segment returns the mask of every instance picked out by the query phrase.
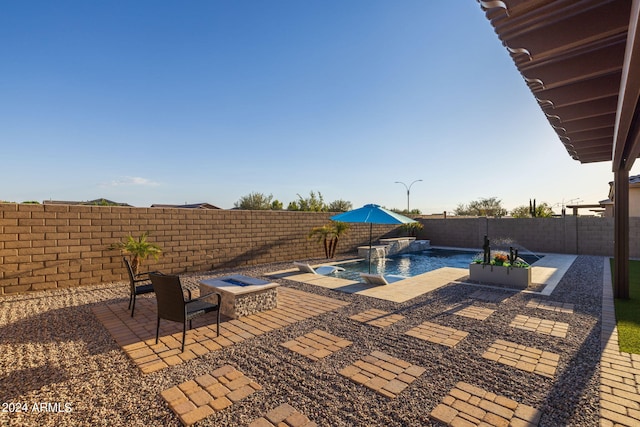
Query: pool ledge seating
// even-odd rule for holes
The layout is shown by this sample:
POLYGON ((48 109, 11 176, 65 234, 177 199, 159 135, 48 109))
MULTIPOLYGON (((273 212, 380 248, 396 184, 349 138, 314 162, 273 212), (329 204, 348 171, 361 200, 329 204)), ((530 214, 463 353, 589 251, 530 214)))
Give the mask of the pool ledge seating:
POLYGON ((300 271, 305 273, 325 275, 331 274, 337 271, 344 271, 344 268, 335 266, 327 265, 319 266, 314 269, 313 267, 306 263, 297 262, 293 262, 294 266, 296 266, 300 271))
POLYGON ((382 275, 376 274, 360 273, 361 278, 363 279, 365 283, 372 285, 388 285, 391 283, 404 279, 404 277, 390 275, 386 277, 382 275))

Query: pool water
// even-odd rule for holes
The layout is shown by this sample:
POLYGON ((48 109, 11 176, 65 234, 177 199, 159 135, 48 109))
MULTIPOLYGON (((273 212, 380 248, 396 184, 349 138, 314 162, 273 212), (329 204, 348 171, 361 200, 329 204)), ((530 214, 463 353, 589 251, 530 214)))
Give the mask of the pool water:
MULTIPOLYGON (((398 255, 382 259, 374 259, 371 263, 371 273, 375 274, 410 277, 438 269, 444 267, 467 268, 472 261, 477 258, 482 258, 482 252, 432 248, 424 251, 398 255)), ((364 260, 351 263, 339 264, 346 270, 334 272, 333 276, 350 280, 361 281, 359 273, 368 273, 369 269, 368 261, 364 260)), ((534 256, 520 255, 520 257, 529 263, 533 263, 540 258, 534 256)))

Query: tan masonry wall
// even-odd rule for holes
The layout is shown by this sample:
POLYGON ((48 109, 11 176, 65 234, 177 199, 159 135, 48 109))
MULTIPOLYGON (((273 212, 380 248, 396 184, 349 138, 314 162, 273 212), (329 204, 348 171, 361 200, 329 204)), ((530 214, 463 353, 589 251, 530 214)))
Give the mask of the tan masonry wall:
MULTIPOLYGON (((0 295, 125 280, 125 271, 118 251, 109 250, 108 246, 130 233, 136 236, 145 231, 150 232, 150 240, 163 247, 163 256, 157 261, 149 260, 143 268, 171 273, 191 272, 272 262, 325 257, 322 246, 306 237, 311 228, 328 223, 329 213, 274 211, 199 210, 181 209, 16 204, 0 203, 0 295)), ((612 256, 613 252, 613 218, 569 217, 562 218, 513 219, 475 218, 420 219, 425 228, 418 237, 431 240, 432 245, 472 248, 481 248, 485 233, 493 240, 505 237, 511 237, 520 245, 532 251, 612 256)), ((338 245, 338 253, 354 252, 357 246, 368 244, 369 226, 354 224, 338 245)), ((631 217, 630 222, 630 255, 640 259, 640 218, 631 217)), ((397 236, 397 227, 377 225, 373 227, 373 239, 397 236)))
MULTIPOLYGON (((198 210, 180 209, 18 204, 0 203, 0 295, 5 294, 77 286, 123 280, 126 276, 119 251, 109 250, 108 246, 129 234, 136 236, 148 230, 151 240, 162 247, 163 254, 158 261, 150 260, 143 266, 143 270, 156 270, 171 273, 203 271, 219 268, 252 265, 271 262, 324 257, 323 246, 306 237, 312 228, 326 224, 331 214, 302 212, 275 211, 198 210)), ((352 252, 359 245, 368 243, 369 225, 354 225, 338 246, 339 253, 352 252)), ((373 239, 394 234, 395 226, 373 226, 373 239)))
MULTIPOLYGON (((424 227, 419 237, 429 239, 433 245, 474 248, 482 248, 484 235, 488 235, 491 241, 496 242, 504 238, 511 238, 521 246, 535 252, 563 253, 608 256, 613 256, 614 223, 612 218, 566 216, 562 218, 531 218, 527 219, 505 218, 469 218, 421 219, 424 227)), ((640 217, 630 217, 630 258, 640 258, 640 217)))

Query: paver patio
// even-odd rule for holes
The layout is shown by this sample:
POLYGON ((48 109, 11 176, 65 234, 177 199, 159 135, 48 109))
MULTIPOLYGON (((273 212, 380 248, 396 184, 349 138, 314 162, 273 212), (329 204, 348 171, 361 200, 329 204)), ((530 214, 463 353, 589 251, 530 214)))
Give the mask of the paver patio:
MULTIPOLYGON (((376 308, 367 308, 367 299, 353 298, 359 309, 348 312, 336 309, 349 303, 326 297, 332 293, 315 294, 283 285, 278 309, 233 321, 223 320, 220 337, 215 337, 215 324, 210 317, 195 321, 187 336, 190 353, 173 354, 169 351, 179 349, 182 325, 166 323, 161 330, 161 342, 155 346, 155 305, 152 298, 139 298, 135 318, 131 318, 121 292, 84 306, 66 308, 36 319, 44 329, 52 320, 64 339, 75 334, 56 323, 72 312, 86 316, 79 326, 95 330, 93 313, 110 333, 100 329, 101 343, 90 338, 59 348, 84 350, 86 344, 100 348, 95 354, 79 353, 72 364, 56 367, 63 375, 86 360, 88 368, 63 380, 33 386, 33 396, 44 396, 39 388, 59 393, 67 382, 73 389, 90 390, 93 384, 103 384, 110 360, 121 360, 124 352, 138 368, 128 368, 108 378, 125 394, 111 394, 105 398, 119 407, 128 402, 148 415, 139 416, 134 409, 124 413, 122 420, 156 417, 150 425, 187 424, 220 425, 221 420, 244 420, 236 425, 292 427, 331 425, 330 420, 344 422, 352 413, 339 407, 341 403, 358 406, 366 396, 367 402, 359 410, 368 417, 369 425, 404 425, 422 421, 454 425, 502 425, 536 425, 540 419, 548 425, 561 425, 566 413, 561 403, 544 400, 560 387, 568 394, 580 387, 594 403, 586 403, 586 408, 598 411, 600 426, 640 426, 640 356, 619 352, 610 282, 602 284, 603 308, 594 314, 602 319, 599 361, 580 372, 580 355, 593 350, 576 349, 576 337, 590 339, 591 335, 578 327, 586 324, 600 335, 591 306, 558 302, 571 300, 568 293, 553 293, 557 301, 485 288, 474 289, 458 283, 409 307, 375 302, 376 308), (301 338, 320 346, 343 340, 354 342, 316 364, 291 354, 280 343, 301 338), (422 320, 446 318, 470 326, 471 335, 462 347, 443 350, 419 341, 442 342, 462 331, 422 320), (479 313, 469 312, 471 321, 441 315, 452 314, 452 303, 471 308, 470 298, 484 301, 497 313, 483 320, 479 313), (424 378, 425 368, 438 371, 439 360, 432 357, 444 353, 457 365, 449 384, 447 375, 424 378), (120 382, 119 375, 145 387, 160 403, 141 401, 120 382), (403 416, 396 418, 385 410, 389 404, 402 409, 404 401, 422 402, 424 412, 404 409, 403 416), (528 346, 525 334, 508 328, 523 329, 536 334, 535 341, 563 349, 561 356, 545 351, 544 345, 528 346), (261 336, 255 346, 263 355, 239 353, 233 345, 261 336), (520 385, 493 383, 491 378, 507 378, 517 368, 520 385), (304 331, 281 340, 281 333, 268 333, 291 325, 290 331, 304 331), (480 331, 497 331, 504 340, 480 337, 480 331), (140 375, 161 363, 167 365, 158 374, 140 375), (352 322, 379 322, 377 331, 352 322), (390 321, 401 311, 403 319, 389 329, 390 321), (337 312, 318 321, 313 318, 332 309, 337 312), (124 351, 113 351, 112 335, 124 351), (470 342, 484 342, 468 354, 470 342), (247 414, 247 402, 260 408, 247 414), (199 357, 218 350, 221 357, 199 357), (597 380, 581 382, 585 372, 597 380), (297 404, 302 389, 310 395, 297 404), (296 388, 301 377, 310 383, 296 388), (292 362, 275 366, 274 359, 292 362), (550 335, 563 329, 572 333, 550 335), (261 376, 268 365, 271 375, 261 376), (228 370, 221 377, 218 366, 228 370), (580 375, 567 377, 573 369, 580 375), (437 399, 424 398, 434 392, 437 399), (403 337, 410 334, 421 340, 403 337), (171 368, 171 363, 185 366, 171 368), (467 360, 471 369, 463 367, 467 360)), ((10 352, 25 342, 29 351, 44 349, 43 360, 51 360, 61 342, 47 339, 40 342, 23 332, 0 346, 10 352)), ((55 418, 22 414, 9 414, 9 425, 39 425, 43 419, 51 425, 55 418)), ((10 322, 3 326, 2 333, 21 326, 11 307, 29 307, 31 296, 7 303, 10 322)), ((5 384, 22 384, 28 372, 47 370, 23 367, 3 378, 5 384)), ((71 400, 75 412, 57 416, 86 421, 84 399, 71 400)), ((106 407, 101 393, 91 393, 87 404, 106 407)), ((33 367, 40 359, 25 351, 13 357, 18 364, 28 353, 33 367)), ((41 316, 41 304, 49 299, 48 294, 32 300, 38 304, 33 310, 41 316)), ((579 415, 583 402, 575 404, 574 413, 579 415)), ((112 411, 110 417, 117 417, 120 411, 112 411)))
POLYGON ((489 302, 499 303, 514 295, 513 291, 508 293, 504 292, 493 291, 481 289, 476 291, 469 295, 470 298, 476 299, 484 301, 489 302))
POLYGON ((424 373, 425 369, 379 351, 375 351, 370 354, 339 371, 340 374, 359 384, 361 384, 381 395, 391 398, 396 398, 399 394, 424 373))
POLYGON ((211 415, 216 411, 221 411, 261 389, 261 386, 230 365, 225 365, 207 374, 195 378, 163 391, 161 395, 183 424, 189 426, 211 415))
POLYGON ((375 309, 371 309, 351 316, 349 318, 356 321, 368 324, 368 325, 375 326, 380 328, 384 328, 404 319, 404 316, 397 314, 393 314, 389 312, 381 310, 375 309))
POLYGON ((479 307, 471 305, 458 305, 449 309, 447 312, 448 313, 473 319, 482 321, 485 320, 495 312, 495 310, 483 307, 479 307))
POLYGON ((422 324, 415 327, 406 332, 407 335, 431 342, 449 347, 453 347, 468 335, 468 332, 463 331, 430 322, 423 322, 422 324))
POLYGON ((552 378, 558 365, 559 355, 550 352, 535 348, 527 347, 523 345, 498 339, 485 351, 482 357, 491 360, 529 372, 552 378))
POLYGON ((316 423, 312 421, 305 415, 297 410, 289 404, 285 403, 268 412, 265 416, 257 419, 252 422, 248 427, 317 427, 316 423))
POLYGON ((155 300, 148 297, 137 302, 135 317, 131 318, 125 302, 93 307, 93 312, 125 352, 140 369, 144 373, 154 372, 243 341, 273 330, 316 316, 349 304, 349 303, 289 288, 279 288, 278 293, 278 308, 258 313, 237 319, 220 322, 220 336, 217 336, 215 321, 212 316, 206 315, 194 320, 194 329, 187 331, 184 352, 180 352, 182 329, 182 325, 175 322, 161 322, 159 343, 155 345, 155 329, 156 321, 155 300))
POLYGON ((526 307, 529 308, 540 309, 549 311, 572 314, 575 307, 573 303, 565 303, 553 301, 549 301, 538 299, 533 299, 527 303, 526 307))
POLYGON ((314 361, 327 357, 335 352, 352 344, 351 341, 341 338, 318 329, 290 341, 280 344, 284 347, 294 352, 302 355, 314 361))
POLYGON ((560 322, 539 318, 522 315, 517 315, 511 323, 510 326, 520 329, 553 336, 561 338, 565 338, 568 332, 569 324, 564 322, 560 322))
POLYGON ((537 426, 541 415, 539 410, 507 398, 500 396, 464 382, 458 382, 455 386, 439 405, 434 408, 430 416, 449 426, 499 426, 532 427, 537 426))

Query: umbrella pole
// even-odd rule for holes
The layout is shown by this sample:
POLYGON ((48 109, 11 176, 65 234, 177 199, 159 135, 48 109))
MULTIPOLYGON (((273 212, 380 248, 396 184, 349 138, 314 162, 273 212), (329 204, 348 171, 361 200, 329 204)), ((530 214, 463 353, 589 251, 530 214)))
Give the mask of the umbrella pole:
POLYGON ((369 249, 369 264, 368 268, 369 270, 369 274, 371 274, 371 260, 372 242, 372 227, 373 223, 370 223, 370 230, 369 249))

